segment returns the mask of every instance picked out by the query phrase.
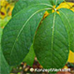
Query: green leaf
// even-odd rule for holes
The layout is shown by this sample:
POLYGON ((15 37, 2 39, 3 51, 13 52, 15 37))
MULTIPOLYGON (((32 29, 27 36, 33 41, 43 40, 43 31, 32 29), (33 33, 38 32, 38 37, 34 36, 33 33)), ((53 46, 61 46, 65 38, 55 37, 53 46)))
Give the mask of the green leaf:
POLYGON ((0 28, 5 26, 7 23, 11 18, 11 16, 9 16, 3 19, 0 19, 0 28))
POLYGON ((0 73, 3 74, 9 74, 10 72, 10 68, 8 64, 5 59, 1 50, 1 44, 0 46, 0 73))
POLYGON ((9 74, 10 70, 9 66, 6 61, 3 55, 1 48, 1 41, 2 29, 0 27, 0 73, 3 74, 9 74))
POLYGON ((69 39, 69 49, 74 52, 74 12, 70 11, 72 10, 66 9, 60 9, 59 12, 60 12, 60 16, 67 30, 69 39))
POLYGON ((35 53, 37 57, 38 60, 43 67, 47 69, 48 67, 48 69, 51 68, 62 68, 66 63, 68 58, 69 50, 68 41, 68 37, 66 29, 61 19, 57 13, 56 12, 51 14, 42 22, 42 23, 40 27, 38 28, 37 33, 34 40, 34 46, 33 44, 35 52, 35 53))
POLYGON ((50 4, 49 0, 19 0, 15 5, 14 10, 13 8, 12 16, 13 16, 24 8, 26 9, 28 6, 39 4, 43 4, 53 6, 51 5, 50 4))
POLYGON ((33 63, 34 63, 35 55, 33 47, 33 44, 30 48, 30 50, 28 54, 24 60, 24 62, 25 62, 30 66, 32 67, 33 63))
POLYGON ((3 31, 2 40, 2 47, 4 55, 6 59, 11 66, 16 66, 21 63, 28 53, 31 46, 33 42, 33 37, 34 39, 35 32, 39 24, 42 19, 45 12, 45 11, 50 9, 50 7, 46 5, 42 4, 43 5, 34 5, 33 7, 29 7, 26 9, 24 9, 22 10, 13 17, 6 26, 3 31))
POLYGON ((62 2, 66 0, 50 0, 50 2, 52 5, 56 5, 56 6, 60 4, 62 2))
POLYGON ((0 28, 0 43, 1 45, 1 41, 2 31, 4 29, 0 28))

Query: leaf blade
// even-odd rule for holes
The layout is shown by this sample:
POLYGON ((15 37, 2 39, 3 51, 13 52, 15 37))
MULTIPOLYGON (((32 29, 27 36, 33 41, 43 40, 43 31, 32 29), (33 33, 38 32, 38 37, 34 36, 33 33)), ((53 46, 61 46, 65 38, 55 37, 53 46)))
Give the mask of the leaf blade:
POLYGON ((3 52, 2 54, 1 43, 1 39, 2 33, 2 29, 0 27, 0 73, 3 74, 9 74, 10 72, 10 68, 4 57, 3 52))
POLYGON ((69 49, 74 52, 74 44, 73 46, 74 42, 74 12, 70 11, 72 10, 66 9, 62 8, 64 9, 59 9, 60 15, 61 18, 67 30, 69 38, 69 49))
POLYGON ((52 5, 56 5, 56 6, 63 2, 64 1, 66 0, 50 0, 50 2, 52 5))
POLYGON ((39 4, 44 4, 48 5, 53 6, 51 5, 50 4, 49 0, 19 0, 16 4, 13 10, 12 15, 13 16, 24 8, 26 9, 28 6, 39 4), (20 6, 19 7, 19 5, 20 5, 20 6))
POLYGON ((3 31, 2 42, 2 47, 4 55, 9 64, 9 65, 14 66, 15 66, 21 63, 25 57, 28 53, 31 45, 32 45, 34 35, 37 28, 44 14, 45 10, 48 10, 49 8, 48 6, 44 5, 35 5, 37 6, 26 8, 28 9, 24 9, 20 12, 15 15, 6 26, 3 31))
POLYGON ((33 44, 30 48, 30 50, 28 54, 24 60, 24 62, 25 62, 30 66, 32 67, 34 62, 35 56, 34 49, 33 48, 33 44))
POLYGON ((34 46, 35 53, 40 63, 43 67, 47 69, 52 68, 61 68, 66 64, 68 57, 69 52, 68 47, 68 39, 67 32, 64 25, 61 20, 58 14, 56 13, 52 13, 54 14, 51 14, 44 20, 42 24, 39 28, 35 37, 34 43, 33 47, 34 46), (59 22, 58 20, 59 18, 59 22), (63 60, 62 58, 63 56, 63 60), (46 62, 47 60, 47 64, 46 62))

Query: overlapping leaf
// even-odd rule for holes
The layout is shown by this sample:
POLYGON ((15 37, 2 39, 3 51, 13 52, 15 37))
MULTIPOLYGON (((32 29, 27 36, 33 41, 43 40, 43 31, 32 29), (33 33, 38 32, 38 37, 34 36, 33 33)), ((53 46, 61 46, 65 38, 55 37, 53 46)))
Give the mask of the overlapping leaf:
POLYGON ((60 9, 59 12, 60 12, 60 16, 67 30, 69 38, 69 49, 73 51, 74 53, 74 12, 70 11, 72 10, 66 9, 60 9))
POLYGON ((34 62, 35 56, 34 49, 33 48, 33 44, 30 48, 30 51, 29 52, 23 61, 27 63, 28 65, 32 67, 34 62))
MULTIPOLYGON (((38 4, 46 4, 46 5, 50 4, 49 1, 50 0, 19 0, 16 4, 13 11, 12 16, 13 16, 24 8, 26 9, 28 6, 38 4)), ((35 54, 33 49, 31 49, 28 54, 24 60, 26 63, 32 66, 34 60, 35 54), (31 55, 30 57, 28 56, 31 55)))
POLYGON ((55 12, 56 13, 51 14, 45 19, 44 20, 41 25, 37 31, 37 33, 35 37, 34 43, 34 47, 36 55, 40 63, 43 67, 47 69, 48 67, 48 69, 51 68, 61 68, 65 65, 68 58, 69 51, 68 40, 68 36, 67 31, 59 15, 55 12))
POLYGON ((1 50, 1 44, 0 46, 0 73, 3 74, 9 74, 10 72, 10 68, 4 57, 4 56, 1 50))
POLYGON ((60 4, 62 2, 66 0, 49 0, 52 5, 56 5, 56 6, 60 4))
POLYGON ((43 16, 45 11, 50 9, 51 8, 47 5, 42 4, 40 5, 36 5, 32 7, 27 7, 29 8, 25 9, 22 10, 13 17, 6 26, 3 31, 2 42, 2 47, 4 55, 6 59, 11 66, 14 66, 20 64, 28 53, 31 46, 33 42, 33 38, 36 30, 43 16))
MULTIPOLYGON (((12 16, 13 16, 24 8, 26 9, 28 6, 31 6, 31 5, 36 5, 36 4, 45 4, 45 5, 48 5, 52 7, 52 5, 51 5, 49 0, 19 0, 16 4, 12 13, 12 16), (50 4, 50 5, 49 4, 50 4)), ((30 60, 30 58, 27 56, 31 54, 32 57, 34 58, 34 55, 35 55, 33 50, 32 50, 31 53, 29 52, 29 54, 27 55, 26 59, 25 60, 27 63, 33 63, 33 61, 30 62, 30 61, 27 61, 27 59, 30 60), (31 53, 32 53, 32 54, 31 53)), ((30 65, 30 64, 29 64, 30 65)), ((31 65, 32 65, 32 64, 31 65)))
POLYGON ((60 17, 56 12, 52 14, 51 14, 44 20, 43 21, 39 28, 38 27, 39 23, 40 23, 46 10, 48 10, 52 8, 52 5, 59 5, 57 4, 61 2, 64 0, 19 0, 19 1, 15 6, 14 10, 13 11, 13 18, 12 18, 4 29, 3 31, 2 42, 2 47, 3 53, 6 59, 11 66, 15 66, 21 63, 25 57, 25 61, 29 63, 28 64, 32 65, 35 55, 33 49, 32 50, 31 45, 32 47, 34 36, 37 29, 37 35, 36 33, 34 44, 34 47, 36 55, 41 65, 45 68, 61 68, 65 65, 68 58, 69 50, 70 48, 73 52, 74 50, 74 45, 73 47, 74 41, 74 34, 73 36, 74 29, 73 31, 74 25, 73 27, 74 21, 73 22, 74 16, 73 18, 74 14, 73 12, 66 9, 61 9, 59 10, 60 14, 60 17), (31 63, 29 62, 31 57, 28 60, 28 58, 31 54, 32 52, 32 59, 31 63), (34 53, 34 57, 33 55, 34 53), (30 49, 31 48, 31 51, 30 49))
POLYGON ((10 68, 5 59, 1 49, 1 41, 2 29, 0 27, 0 73, 3 74, 9 74, 10 70, 10 68))
POLYGON ((39 4, 43 4, 52 5, 56 5, 56 6, 65 0, 19 0, 16 4, 13 11, 12 16, 13 16, 24 8, 26 9, 27 7, 32 5, 39 4))
POLYGON ((13 11, 12 16, 13 16, 24 8, 26 9, 27 7, 32 5, 41 4, 51 5, 49 0, 19 0, 16 4, 13 11))

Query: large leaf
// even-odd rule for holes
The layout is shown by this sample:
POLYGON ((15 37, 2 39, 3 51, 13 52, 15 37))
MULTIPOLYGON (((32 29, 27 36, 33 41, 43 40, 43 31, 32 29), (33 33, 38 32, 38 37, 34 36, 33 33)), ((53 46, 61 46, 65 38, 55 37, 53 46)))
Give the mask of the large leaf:
MULTIPOLYGON (((16 4, 12 13, 12 17, 13 16, 24 8, 26 9, 28 6, 38 4, 42 4, 49 5, 49 3, 50 5, 49 0, 19 0, 16 4)), ((34 59, 35 56, 34 51, 32 48, 31 51, 30 50, 28 54, 24 60, 25 62, 31 66, 32 66, 34 59), (31 55, 30 57, 28 56, 31 55)), ((52 7, 51 4, 50 6, 52 7)))
POLYGON ((33 44, 30 48, 30 50, 28 54, 24 60, 24 62, 25 62, 30 66, 32 67, 34 62, 35 56, 34 49, 33 48, 33 44))
POLYGON ((60 9, 59 12, 60 12, 60 16, 67 30, 69 38, 69 49, 73 51, 74 53, 74 12, 70 11, 72 10, 66 9, 60 9))
POLYGON ((3 74, 9 74, 10 70, 9 66, 4 57, 1 49, 1 41, 2 29, 0 27, 0 73, 3 74))
POLYGON ((42 22, 42 23, 40 27, 38 28, 37 33, 34 40, 34 45, 35 53, 37 57, 37 58, 40 63, 44 68, 49 68, 47 69, 52 68, 62 68, 66 63, 68 58, 69 50, 68 41, 68 37, 66 29, 62 21, 57 13, 56 12, 51 14, 42 22))
POLYGON ((40 22, 43 17, 44 14, 46 10, 50 9, 50 7, 45 5, 36 5, 32 7, 27 7, 29 8, 25 9, 22 10, 13 17, 6 26, 3 31, 2 40, 2 47, 4 55, 6 59, 11 66, 14 66, 20 64, 28 53, 31 46, 33 42, 33 38, 36 30, 40 22))
MULTIPOLYGON (((24 8, 26 9, 27 7, 33 5, 38 4, 42 4, 49 5, 50 4, 49 0, 19 0, 15 5, 14 10, 13 8, 12 16, 13 16, 24 8)), ((53 6, 51 5, 50 5, 51 7, 53 6)))
POLYGON ((62 2, 66 0, 49 0, 52 5, 56 5, 56 6, 60 4, 62 2))

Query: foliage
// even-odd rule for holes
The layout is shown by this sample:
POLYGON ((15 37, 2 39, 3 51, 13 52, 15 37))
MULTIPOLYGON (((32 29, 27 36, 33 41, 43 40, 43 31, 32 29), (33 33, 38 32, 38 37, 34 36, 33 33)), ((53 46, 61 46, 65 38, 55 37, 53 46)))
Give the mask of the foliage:
MULTIPOLYGON (((66 8, 71 10, 74 11, 74 3, 70 2, 64 2, 60 4, 57 8, 58 9, 62 8, 66 8)), ((69 53, 68 62, 74 63, 74 57, 73 59, 74 53, 74 52, 70 51, 69 53)), ((48 12, 46 12, 44 17, 48 16, 48 12)), ((54 11, 55 10, 51 11, 54 12, 54 11)), ((57 11, 57 13, 58 13, 58 12, 57 11)))
MULTIPOLYGON (((19 65, 23 60, 27 62, 28 62, 29 65, 32 65, 35 55, 40 63, 43 67, 44 68, 48 68, 46 69, 53 68, 63 68, 63 67, 66 63, 68 59, 69 51, 72 50, 70 51, 74 52, 74 45, 73 47, 74 41, 74 29, 73 31, 74 25, 74 20, 73 22, 74 16, 74 12, 68 9, 66 9, 62 7, 60 7, 61 3, 58 7, 58 3, 60 3, 60 0, 59 1, 55 0, 24 0, 26 1, 19 0, 16 4, 13 11, 12 15, 13 15, 12 19, 9 21, 3 30, 2 41, 1 39, 2 53, 3 53, 6 60, 10 67, 15 67, 19 65), (30 54, 33 59, 29 61, 27 61, 30 56, 30 54), (45 12, 45 10, 47 15, 44 16, 45 12), (47 12, 47 11, 50 12, 50 16, 47 12), (20 7, 19 5, 20 3, 20 7)), ((61 0, 62 3, 63 0, 61 0)), ((3 65, 2 63, 1 66, 3 65)), ((7 72, 6 74, 8 74, 7 72)))

